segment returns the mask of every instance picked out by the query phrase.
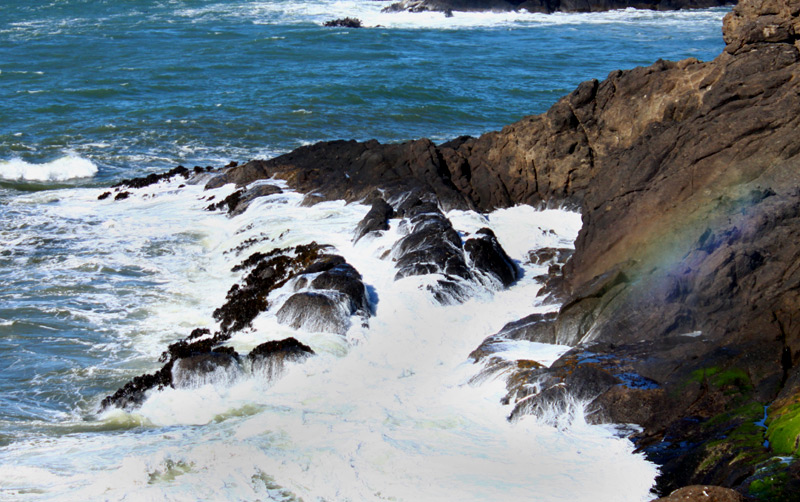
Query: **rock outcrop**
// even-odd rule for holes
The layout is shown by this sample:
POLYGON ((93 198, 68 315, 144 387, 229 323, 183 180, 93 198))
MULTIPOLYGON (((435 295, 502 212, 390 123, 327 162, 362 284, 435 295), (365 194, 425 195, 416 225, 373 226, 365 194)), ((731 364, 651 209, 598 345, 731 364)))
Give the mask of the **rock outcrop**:
MULTIPOLYGON (((658 486, 662 495, 687 484, 718 484, 766 500, 796 500, 800 474, 797 460, 777 461, 775 455, 797 455, 800 429, 800 163, 800 0, 743 0, 724 20, 725 51, 713 61, 657 62, 651 66, 613 72, 603 81, 586 81, 547 111, 478 138, 462 137, 438 146, 425 139, 396 144, 329 142, 305 147, 272 160, 255 161, 221 174, 235 180, 254 174, 285 179, 291 187, 329 199, 373 200, 376 187, 388 201, 412 192, 431 194, 442 208, 490 209, 518 204, 581 208, 583 224, 574 253, 545 288, 552 299, 565 299, 558 314, 525 319, 505 329, 472 354, 476 360, 489 361, 493 343, 505 337, 572 344, 576 347, 548 369, 524 363, 509 381, 508 401, 516 406, 514 415, 532 412, 571 393, 591 402, 595 421, 637 422, 645 429, 634 441, 663 467, 658 486)), ((447 269, 449 255, 440 253, 430 259, 447 269)), ((449 234, 444 226, 436 232, 446 241, 449 234)), ((452 276, 464 271, 454 261, 452 276)))

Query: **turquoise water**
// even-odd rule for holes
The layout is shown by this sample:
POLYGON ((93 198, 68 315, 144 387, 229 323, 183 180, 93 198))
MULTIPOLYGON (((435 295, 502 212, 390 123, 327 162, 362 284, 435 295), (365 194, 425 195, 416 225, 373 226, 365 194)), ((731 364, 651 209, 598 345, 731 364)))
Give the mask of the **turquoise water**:
MULTIPOLYGON (((382 2, 326 1, 10 0, 0 5, 0 369, 0 499, 115 499, 155 485, 155 492, 134 499, 196 500, 207 477, 220 483, 205 487, 217 497, 281 500, 279 485, 306 499, 369 499, 382 490, 392 493, 390 476, 426 462, 368 444, 363 451, 349 443, 353 436, 379 434, 387 424, 403 423, 394 409, 357 420, 366 429, 339 430, 346 414, 331 402, 333 422, 306 420, 306 405, 318 416, 327 415, 324 396, 314 395, 293 401, 282 394, 275 401, 214 395, 211 418, 185 417, 160 395, 142 413, 98 414, 98 402, 134 375, 157 368, 159 352, 197 326, 212 326, 210 316, 237 277, 227 272, 234 260, 226 251, 261 227, 280 232, 302 226, 298 237, 276 238, 283 245, 302 243, 302 238, 332 241, 361 260, 361 252, 336 233, 355 224, 363 213, 357 208, 302 209, 296 199, 276 200, 270 214, 233 220, 203 211, 202 191, 166 185, 122 203, 96 201, 103 188, 123 178, 182 165, 215 165, 275 155, 315 141, 344 138, 396 141, 427 136, 438 142, 464 134, 478 135, 545 109, 583 80, 663 59, 711 59, 722 50, 721 19, 726 10, 666 13, 625 11, 599 14, 544 15, 520 14, 381 14, 382 2), (178 453, 204 443, 235 449, 259 460, 259 489, 241 491, 250 481, 208 474, 203 465, 225 470, 200 451, 182 458, 178 453), (298 410, 314 432, 334 431, 337 442, 315 449, 289 439, 298 410), (343 16, 361 17, 368 29, 322 28, 323 21, 343 16), (244 433, 255 418, 284 424, 268 435, 244 433), (356 465, 357 481, 348 472, 326 472, 327 462, 356 465), (314 473, 305 486, 288 466, 314 473), (389 458, 404 467, 372 469, 389 458), (345 480, 337 493, 325 491, 340 476, 345 480), (263 456, 283 461, 266 470, 263 456), (312 223, 333 218, 331 228, 312 223)), ((468 316, 474 338, 452 343, 466 354, 506 321, 531 313, 523 283, 507 320, 468 316)), ((603 434, 578 431, 571 438, 556 435, 551 466, 580 465, 579 472, 597 478, 596 461, 583 464, 568 441, 591 443, 603 434)), ((369 333, 344 342, 308 334, 310 344, 332 358, 303 377, 313 379, 329 371, 369 333)), ((518 493, 521 463, 513 463, 508 475, 481 480, 470 499, 490 499, 493 493, 518 493)), ((468 438, 485 429, 481 417, 464 424, 446 413, 440 421, 414 416, 417 433, 455 423, 468 438)), ((425 409, 409 389, 396 391, 405 409, 425 409)), ((374 267, 375 282, 393 275, 366 259, 359 267, 374 267)), ((425 444, 450 445, 448 436, 426 437, 425 444)), ((174 401, 190 409, 192 401, 181 393, 174 401)), ((624 445, 603 448, 633 457, 624 445)), ((392 444, 420 451, 394 436, 391 428, 392 444)), ((399 490, 399 499, 414 500, 420 495, 399 490)), ((412 310, 433 308, 421 297, 412 310)), ((424 474, 398 478, 411 485, 424 474)), ((470 449, 460 436, 454 448, 470 449)), ((253 469, 239 458, 236 469, 253 469)), ((246 397, 265 393, 238 389, 246 397)), ((254 339, 236 342, 251 348, 254 339)))

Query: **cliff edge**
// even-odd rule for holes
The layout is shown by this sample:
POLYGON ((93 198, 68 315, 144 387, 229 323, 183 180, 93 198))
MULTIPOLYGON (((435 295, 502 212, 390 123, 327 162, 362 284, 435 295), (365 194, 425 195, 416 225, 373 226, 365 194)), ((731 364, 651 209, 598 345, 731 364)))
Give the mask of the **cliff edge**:
POLYGON ((509 379, 507 401, 515 406, 510 419, 564 402, 569 395, 590 403, 591 420, 639 424, 643 430, 632 438, 662 469, 657 488, 664 494, 686 485, 721 485, 762 500, 800 500, 800 279, 800 0, 743 0, 724 19, 725 51, 710 63, 690 59, 611 73, 605 81, 586 81, 547 111, 478 138, 462 137, 437 146, 427 139, 389 145, 341 141, 318 143, 267 161, 254 161, 226 170, 210 182, 210 187, 232 182, 242 187, 257 179, 279 177, 306 194, 309 204, 326 199, 379 202, 415 192, 435 195, 441 207, 486 210, 518 204, 579 207, 584 221, 573 256, 543 289, 550 301, 562 303, 557 315, 527 317, 486 340, 471 356, 492 371, 492 343, 505 338, 564 343, 575 347, 549 368, 520 364, 509 379))

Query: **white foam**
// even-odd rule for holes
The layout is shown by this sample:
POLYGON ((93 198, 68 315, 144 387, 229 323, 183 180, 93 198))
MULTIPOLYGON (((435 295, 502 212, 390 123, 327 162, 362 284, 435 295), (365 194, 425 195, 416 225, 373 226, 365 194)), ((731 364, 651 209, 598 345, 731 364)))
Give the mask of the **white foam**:
MULTIPOLYGON (((481 215, 470 212, 449 212, 455 228, 463 235, 489 225, 509 254, 527 272, 520 281, 504 292, 478 288, 468 302, 445 307, 434 303, 424 287, 431 278, 413 277, 394 282, 394 263, 381 258, 400 236, 396 219, 385 233, 352 243, 353 231, 369 207, 335 201, 302 207, 303 195, 292 192, 257 199, 245 213, 234 217, 203 211, 211 194, 219 201, 234 189, 231 185, 207 192, 196 184, 177 190, 178 180, 133 191, 129 199, 97 201, 98 189, 27 195, 28 201, 58 201, 36 217, 84 222, 94 250, 52 265, 73 270, 101 267, 135 268, 146 271, 153 284, 136 298, 145 315, 133 325, 104 321, 141 366, 127 369, 132 374, 155 370, 159 352, 196 326, 214 327, 209 315, 243 273, 231 273, 230 268, 254 252, 311 242, 333 245, 360 273, 378 300, 367 328, 355 322, 345 336, 294 330, 277 322, 275 313, 289 286, 270 295, 273 308, 257 317, 251 329, 236 334, 229 344, 242 354, 263 342, 292 336, 311 346, 317 355, 300 364, 288 363, 283 377, 273 383, 248 372, 187 388, 153 391, 142 407, 131 413, 115 410, 98 417, 98 427, 141 427, 112 435, 64 436, 19 443, 0 457, 4 465, 33 465, 51 475, 38 498, 54 500, 121 499, 135 493, 137 500, 283 499, 283 491, 305 500, 521 500, 533 497, 540 501, 647 500, 656 470, 629 443, 603 428, 585 424, 579 402, 569 414, 545 422, 529 417, 511 425, 506 419, 510 410, 499 403, 506 389, 503 380, 492 380, 478 387, 467 383, 481 368, 468 362, 468 353, 505 324, 537 310, 535 268, 524 260, 532 246, 571 244, 580 226, 579 216, 565 211, 538 212, 523 206, 481 215), (253 237, 261 240, 238 255, 227 251, 253 237)), ((563 347, 521 343, 505 356, 551 362, 563 347)), ((0 471, 0 486, 32 487, 36 481, 0 471)), ((104 351, 122 350, 111 341, 104 351)))
MULTIPOLYGON (((729 8, 664 12, 630 9, 593 13, 565 13, 543 14, 524 11, 504 12, 454 12, 450 18, 441 12, 382 12, 391 2, 349 0, 295 1, 269 1, 262 0, 244 3, 237 2, 214 4, 199 8, 180 8, 175 15, 194 19, 225 18, 230 17, 243 18, 259 24, 314 23, 320 25, 333 19, 352 17, 360 19, 364 27, 380 27, 386 29, 467 29, 491 27, 520 28, 553 25, 618 24, 655 25, 673 24, 679 26, 695 23, 713 23, 717 25, 729 8)), ((333 34, 344 34, 354 31, 338 29, 333 34)))
POLYGON ((17 158, 6 161, 0 161, 0 177, 7 180, 44 181, 63 181, 94 176, 98 170, 97 166, 90 160, 74 155, 67 155, 50 162, 39 164, 27 162, 17 158))

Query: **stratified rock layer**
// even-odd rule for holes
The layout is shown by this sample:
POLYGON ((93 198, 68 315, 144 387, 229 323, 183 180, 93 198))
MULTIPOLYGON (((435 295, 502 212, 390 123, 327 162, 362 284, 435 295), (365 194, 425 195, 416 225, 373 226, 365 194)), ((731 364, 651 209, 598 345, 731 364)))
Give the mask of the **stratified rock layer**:
MULTIPOLYGON (((316 194, 317 199, 375 200, 376 187, 387 201, 411 192, 433 194, 441 207, 487 210, 519 204, 581 208, 583 223, 574 254, 546 287, 551 298, 565 300, 558 315, 525 320, 499 334, 532 340, 566 342, 576 346, 550 369, 524 364, 510 381, 508 401, 515 404, 515 414, 537 411, 537 404, 563 399, 563 388, 593 402, 595 421, 637 422, 645 427, 636 442, 664 467, 658 485, 662 494, 688 484, 716 484, 734 488, 766 500, 795 500, 800 477, 798 462, 774 462, 773 455, 796 455, 800 434, 800 201, 800 0, 745 0, 724 18, 725 51, 711 63, 690 59, 611 73, 605 81, 586 81, 542 115, 530 117, 479 138, 462 137, 438 146, 425 139, 393 145, 339 141, 312 145, 271 160, 252 162, 221 174, 227 180, 284 179, 294 188, 316 194), (541 397, 530 395, 532 382, 544 383, 541 397)), ((482 361, 493 351, 491 338, 472 357, 482 361)))

